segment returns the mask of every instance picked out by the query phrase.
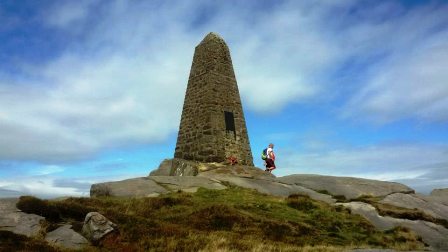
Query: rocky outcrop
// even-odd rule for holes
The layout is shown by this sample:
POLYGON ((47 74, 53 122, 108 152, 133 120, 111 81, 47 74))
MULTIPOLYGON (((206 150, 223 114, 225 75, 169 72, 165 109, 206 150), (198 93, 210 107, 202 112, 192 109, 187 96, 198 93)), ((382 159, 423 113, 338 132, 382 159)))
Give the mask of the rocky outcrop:
POLYGON ((294 184, 308 188, 317 191, 326 191, 335 196, 343 196, 347 199, 355 199, 361 196, 385 196, 394 193, 413 193, 414 190, 400 183, 372 180, 359 178, 347 177, 321 176, 321 175, 298 174, 296 175, 291 175, 279 178, 279 181, 290 184, 294 184))
POLYGON ((98 242, 98 241, 106 235, 115 230, 117 227, 115 224, 110 221, 105 217, 99 213, 97 212, 91 212, 86 215, 83 226, 82 230, 82 234, 88 239, 94 243, 98 242))
POLYGON ((199 187, 210 189, 224 189, 227 187, 220 183, 203 177, 195 177, 191 176, 187 177, 181 176, 151 176, 149 177, 145 177, 112 182, 101 183, 92 185, 90 193, 91 197, 106 196, 137 197, 154 197, 171 192, 175 192, 179 190, 187 192, 196 192, 199 187))
POLYGON ((380 216, 375 208, 369 204, 361 202, 352 202, 348 203, 336 203, 342 205, 350 209, 351 209, 352 213, 361 215, 371 222, 377 228, 380 230, 386 230, 397 226, 401 226, 406 227, 410 229, 422 237, 423 241, 431 246, 431 248, 440 251, 448 251, 448 229, 447 229, 440 225, 437 225, 431 222, 424 221, 418 220, 414 221, 389 217, 380 216))
POLYGON ((152 176, 196 176, 198 173, 200 169, 201 163, 197 162, 175 158, 173 159, 166 159, 159 165, 158 169, 157 169, 153 171, 148 175, 152 176))
POLYGON ((33 214, 27 214, 22 212, 16 208, 16 204, 18 201, 18 199, 0 199, 0 230, 10 231, 14 233, 24 235, 30 237, 38 235, 42 228, 42 224, 45 219, 44 217, 33 214))
POLYGON ((108 196, 131 197, 135 197, 156 196, 160 194, 169 192, 169 191, 152 180, 147 177, 143 177, 139 178, 136 178, 119 181, 101 183, 92 185, 90 191, 90 197, 108 196))
MULTIPOLYGON (((29 214, 22 212, 15 207, 19 199, 0 199, 0 230, 8 231, 30 237, 36 237, 42 233, 45 233, 42 226, 45 219, 44 217, 34 214, 29 214)), ((45 240, 52 245, 65 249, 70 249, 75 250, 82 249, 89 245, 88 241, 82 236, 71 229, 71 225, 64 225, 50 232, 45 235, 45 240)))
POLYGON ((431 200, 441 203, 445 205, 448 205, 448 188, 443 188, 445 189, 435 189, 431 192, 429 198, 430 196, 431 200))
POLYGON ((323 194, 318 193, 312 190, 299 186, 292 184, 287 184, 278 182, 270 173, 259 174, 258 172, 242 172, 238 175, 233 174, 233 172, 226 173, 222 173, 215 171, 199 173, 199 176, 207 177, 216 181, 225 182, 238 186, 245 188, 255 189, 261 193, 277 196, 287 197, 292 194, 304 194, 310 196, 311 198, 329 203, 334 203, 335 201, 331 196, 323 194))
POLYGON ((60 247, 66 249, 76 250, 80 250, 84 248, 90 244, 84 237, 73 230, 71 225, 63 225, 55 230, 50 232, 46 234, 45 239, 47 242, 55 246, 60 247))
MULTIPOLYGON (((412 209, 416 208, 436 219, 447 219, 448 212, 445 189, 435 191, 429 196, 415 194, 413 189, 399 183, 356 178, 313 175, 292 175, 278 178, 270 173, 256 167, 240 165, 230 166, 217 163, 203 163, 178 159, 169 159, 162 162, 158 169, 150 173, 149 177, 92 185, 91 196, 109 195, 114 196, 155 196, 161 194, 180 190, 188 192, 194 192, 201 187, 212 189, 224 189, 230 185, 253 189, 266 194, 277 196, 286 197, 292 194, 304 194, 313 199, 333 204, 339 204, 334 197, 355 200, 361 196, 370 196, 383 199, 375 203, 392 205, 398 207, 412 209)), ((448 230, 444 227, 428 221, 399 219, 385 216, 380 216, 374 206, 360 202, 342 203, 346 207, 352 209, 352 213, 362 215, 371 222, 380 230, 386 230, 398 226, 408 227, 419 235, 434 249, 441 250, 448 249, 448 230)))
POLYGON ((431 216, 438 219, 443 219, 448 220, 448 206, 433 200, 433 198, 418 194, 411 194, 395 193, 385 197, 385 198, 379 202, 409 209, 418 209, 431 216))
POLYGON ((448 200, 448 188, 445 188, 441 189, 437 189, 431 190, 433 191, 429 194, 432 196, 442 197, 446 197, 448 200))
MULTIPOLYGON (((279 182, 272 174, 255 167, 239 165, 231 166, 226 166, 218 164, 213 164, 197 163, 197 168, 199 172, 197 176, 154 176, 154 174, 166 174, 170 165, 177 161, 174 160, 164 160, 155 173, 153 171, 149 177, 124 180, 122 181, 110 182, 92 185, 91 192, 91 197, 100 196, 133 196, 138 197, 157 196, 165 193, 178 191, 179 190, 187 192, 196 192, 198 188, 217 189, 225 189, 227 184, 231 184, 242 187, 256 190, 270 195, 286 197, 292 194, 304 194, 309 196, 314 199, 330 203, 336 202, 330 195, 322 194, 301 186, 279 182)), ((186 161, 190 164, 195 162, 186 161)))

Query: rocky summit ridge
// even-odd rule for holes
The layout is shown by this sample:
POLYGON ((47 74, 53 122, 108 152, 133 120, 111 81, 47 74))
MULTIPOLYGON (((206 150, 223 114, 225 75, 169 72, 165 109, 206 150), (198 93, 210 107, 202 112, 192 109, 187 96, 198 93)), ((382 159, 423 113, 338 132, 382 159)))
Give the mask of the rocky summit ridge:
MULTIPOLYGON (((293 194, 306 195, 315 200, 321 201, 331 205, 339 205, 351 210, 351 214, 357 214, 362 216, 370 222, 379 230, 385 230, 400 226, 408 228, 413 231, 421 237, 430 250, 437 251, 448 251, 448 189, 436 189, 429 195, 422 195, 417 193, 411 188, 400 183, 348 177, 342 177, 302 174, 297 174, 281 177, 277 177, 257 167, 242 165, 228 165, 220 163, 204 163, 174 158, 165 160, 146 177, 133 178, 120 181, 116 181, 93 184, 90 191, 91 197, 107 196, 130 197, 155 197, 172 192, 184 191, 190 193, 194 193, 200 188, 221 190, 234 186, 252 189, 264 194, 282 197, 287 197, 293 194)), ((9 199, 0 199, 0 229, 32 237, 37 235, 42 224, 43 217, 33 214, 27 214, 22 212, 15 207, 17 200, 9 199)), ((68 226, 64 226, 47 235, 46 240, 53 243, 58 242, 60 246, 70 249, 85 247, 89 243, 68 226)))
POLYGON ((305 174, 297 174, 279 177, 253 166, 237 165, 231 166, 219 163, 204 163, 174 158, 165 160, 146 177, 94 184, 91 188, 91 197, 102 196, 143 197, 155 197, 163 194, 177 191, 194 192, 200 187, 211 189, 222 190, 232 185, 256 190, 261 193, 283 197, 287 197, 292 194, 304 194, 313 199, 325 202, 329 204, 342 205, 347 208, 351 209, 352 213, 362 215, 380 230, 401 226, 409 228, 418 234, 431 249, 437 251, 448 251, 448 189, 436 189, 428 196, 418 194, 411 188, 403 184, 392 182, 350 177, 341 177, 305 174), (396 217, 381 216, 388 212, 383 208, 390 208, 399 212, 413 211, 424 217, 417 217, 413 218, 405 215, 396 217))

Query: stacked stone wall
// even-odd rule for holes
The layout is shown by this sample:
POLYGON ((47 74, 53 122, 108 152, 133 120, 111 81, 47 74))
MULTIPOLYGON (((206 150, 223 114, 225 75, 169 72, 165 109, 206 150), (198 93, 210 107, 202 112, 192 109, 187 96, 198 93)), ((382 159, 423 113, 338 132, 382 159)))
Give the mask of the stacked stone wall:
POLYGON ((222 162, 231 156, 236 157, 241 164, 253 165, 253 161, 241 102, 229 50, 223 39, 210 32, 196 48, 190 73, 175 152, 175 157, 204 162, 222 162), (224 115, 225 111, 234 113, 235 131, 227 131, 224 115))

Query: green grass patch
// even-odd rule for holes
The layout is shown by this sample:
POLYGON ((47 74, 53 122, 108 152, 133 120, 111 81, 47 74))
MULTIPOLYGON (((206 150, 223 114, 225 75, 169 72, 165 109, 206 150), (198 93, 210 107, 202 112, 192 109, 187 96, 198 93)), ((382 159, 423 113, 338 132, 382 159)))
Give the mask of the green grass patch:
POLYGON ((43 214, 50 213, 49 222, 56 223, 60 221, 80 224, 83 220, 86 213, 92 211, 98 211, 119 226, 119 231, 98 244, 98 249, 158 251, 209 251, 213 250, 236 251, 341 251, 345 248, 362 247, 409 249, 423 248, 424 244, 409 230, 393 230, 386 232, 378 231, 362 217, 354 215, 341 206, 332 206, 322 202, 315 201, 304 195, 292 195, 286 199, 258 193, 257 191, 232 186, 225 190, 209 190, 201 188, 194 194, 179 192, 152 198, 117 198, 113 197, 95 198, 71 198, 60 201, 47 201, 29 197, 22 197, 17 205, 22 210, 31 213, 43 214))

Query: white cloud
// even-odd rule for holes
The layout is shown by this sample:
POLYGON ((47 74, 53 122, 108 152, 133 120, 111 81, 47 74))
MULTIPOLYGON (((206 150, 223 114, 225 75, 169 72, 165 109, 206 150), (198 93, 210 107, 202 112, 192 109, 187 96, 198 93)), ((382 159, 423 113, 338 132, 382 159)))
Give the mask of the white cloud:
POLYGON ((63 172, 65 169, 62 167, 55 165, 47 165, 40 168, 36 169, 37 170, 33 172, 37 175, 46 175, 58 173, 63 172))
MULTIPOLYGON (((32 195, 45 198, 49 197, 72 196, 89 196, 84 192, 78 191, 78 189, 74 187, 68 187, 54 186, 54 178, 43 176, 39 177, 24 177, 18 178, 14 181, 2 186, 2 189, 17 191, 25 195, 32 195)), ((0 185, 2 182, 0 179, 0 185)))
POLYGON ((366 29, 362 32, 375 31, 373 35, 377 36, 376 40, 385 39, 376 50, 383 49, 385 57, 378 62, 373 62, 371 72, 365 80, 366 85, 359 89, 348 102, 343 115, 349 117, 364 118, 383 123, 410 118, 415 118, 426 121, 448 121, 448 115, 448 32, 446 28, 448 5, 437 9, 430 7, 409 12, 393 22, 385 22, 375 25, 376 29, 366 29))
POLYGON ((45 13, 44 21, 49 25, 58 28, 71 28, 75 25, 79 25, 78 21, 83 21, 88 15, 92 5, 95 4, 96 0, 80 0, 76 1, 61 1, 52 7, 51 7, 49 11, 45 13))
POLYGON ((15 191, 14 197, 19 196, 16 194, 23 195, 31 195, 43 198, 51 198, 65 196, 88 197, 90 193, 90 188, 92 184, 108 181, 117 181, 142 176, 142 174, 137 174, 133 173, 124 175, 113 175, 82 177, 76 177, 66 178, 60 177, 52 172, 53 173, 22 176, 9 178, 8 180, 0 178, 0 198, 9 196, 8 191, 15 191))
MULTIPOLYGON (((445 56, 440 56, 446 46, 425 48, 413 58, 407 54, 409 42, 420 41, 418 45, 425 45, 432 36, 427 32, 440 22, 441 9, 434 15, 426 9, 417 9, 410 14, 379 22, 377 15, 362 14, 363 18, 348 14, 357 1, 318 1, 311 3, 292 1, 273 4, 267 8, 248 2, 210 4, 204 1, 170 3, 146 1, 108 1, 102 2, 82 1, 65 3, 43 11, 46 25, 66 37, 63 49, 47 62, 23 67, 23 75, 3 77, 0 81, 0 158, 5 159, 56 162, 85 158, 101 150, 118 146, 161 141, 177 130, 194 47, 210 30, 220 33, 229 44, 238 82, 245 108, 257 112, 277 111, 291 103, 309 101, 331 93, 339 93, 328 72, 338 69, 339 65, 353 58, 368 59, 374 54, 399 50, 403 55, 394 59, 406 61, 401 68, 396 68, 394 61, 378 70, 386 74, 372 79, 367 89, 379 86, 372 96, 367 90, 357 94, 350 105, 362 111, 369 109, 373 113, 397 115, 404 108, 409 112, 418 105, 423 108, 410 114, 427 118, 442 117, 446 114, 445 85, 441 83, 445 77, 444 73, 412 72, 419 62, 442 64, 445 56), (416 76, 431 77, 425 86, 426 98, 421 98, 422 90, 418 85, 416 76), (416 98, 399 99, 397 95, 410 88, 416 88, 416 98), (393 96, 389 103, 381 101, 382 96, 393 96), (410 78, 402 77, 411 72, 410 78), (390 83, 398 78, 398 84, 390 83), (397 32, 400 27, 406 31, 397 32), (391 88, 383 91, 386 85, 391 88)), ((371 10, 381 16, 391 10, 391 4, 382 4, 371 10)))

